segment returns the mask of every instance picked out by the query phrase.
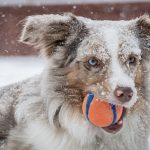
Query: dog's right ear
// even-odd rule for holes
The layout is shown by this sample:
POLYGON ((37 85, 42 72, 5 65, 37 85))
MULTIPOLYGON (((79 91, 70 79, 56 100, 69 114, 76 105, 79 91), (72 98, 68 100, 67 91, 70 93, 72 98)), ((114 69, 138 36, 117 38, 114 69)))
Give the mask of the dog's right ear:
POLYGON ((73 36, 78 34, 83 28, 83 26, 78 19, 74 16, 69 14, 70 15, 54 15, 50 14, 52 15, 43 15, 29 16, 25 21, 24 27, 20 38, 20 41, 27 44, 36 46, 42 50, 42 54, 44 52, 45 55, 48 56, 52 55, 53 52, 55 52, 57 46, 63 46, 67 40, 70 35, 70 43, 73 39, 74 40, 73 36))

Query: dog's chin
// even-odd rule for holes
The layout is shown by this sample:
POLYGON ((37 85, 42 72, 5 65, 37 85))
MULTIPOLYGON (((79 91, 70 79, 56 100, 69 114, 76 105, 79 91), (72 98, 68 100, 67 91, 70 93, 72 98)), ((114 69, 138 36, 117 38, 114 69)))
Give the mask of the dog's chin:
POLYGON ((123 112, 122 116, 118 122, 112 125, 107 127, 103 127, 102 129, 107 132, 111 134, 115 134, 119 132, 122 128, 124 123, 124 118, 126 114, 126 108, 123 108, 123 112))

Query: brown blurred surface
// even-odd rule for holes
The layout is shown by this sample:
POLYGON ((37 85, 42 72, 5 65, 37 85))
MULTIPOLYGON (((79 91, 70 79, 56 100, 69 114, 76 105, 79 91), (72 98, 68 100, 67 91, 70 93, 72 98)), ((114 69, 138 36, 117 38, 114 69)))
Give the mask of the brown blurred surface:
POLYGON ((125 19, 123 20, 134 18, 144 14, 145 13, 149 14, 150 12, 150 3, 126 3, 124 4, 98 4, 76 5, 64 5, 36 6, 28 6, 18 7, 20 6, 12 7, 0 7, 0 55, 22 55, 37 54, 37 50, 32 47, 22 44, 18 42, 20 32, 21 32, 22 25, 20 21, 26 17, 26 16, 40 14, 49 14, 53 13, 54 14, 66 12, 71 12, 75 14, 94 19, 107 19, 116 20, 125 19))

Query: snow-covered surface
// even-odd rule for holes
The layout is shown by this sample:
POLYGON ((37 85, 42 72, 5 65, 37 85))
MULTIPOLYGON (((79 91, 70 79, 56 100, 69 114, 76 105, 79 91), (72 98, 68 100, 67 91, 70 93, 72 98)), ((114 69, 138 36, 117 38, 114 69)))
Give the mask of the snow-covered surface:
POLYGON ((63 4, 76 4, 91 3, 112 3, 116 2, 120 3, 133 2, 150 2, 150 0, 42 0, 44 1, 40 0, 7 0, 3 1, 5 0, 0 0, 0 5, 4 6, 9 5, 20 5, 18 6, 23 5, 37 5, 52 4, 58 4, 56 5, 63 4))
POLYGON ((9 84, 23 80, 27 78, 35 75, 36 74, 40 74, 42 71, 44 67, 44 60, 43 60, 39 57, 0 57, 0 86, 8 85, 9 84))

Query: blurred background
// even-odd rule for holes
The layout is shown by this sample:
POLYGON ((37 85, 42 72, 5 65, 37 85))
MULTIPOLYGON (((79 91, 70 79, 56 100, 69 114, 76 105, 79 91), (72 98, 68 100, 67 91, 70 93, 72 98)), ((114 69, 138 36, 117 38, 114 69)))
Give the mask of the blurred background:
POLYGON ((38 50, 18 42, 19 36, 21 32, 22 25, 21 20, 30 15, 43 14, 49 14, 51 13, 56 14, 60 14, 64 12, 72 12, 73 14, 91 18, 94 19, 101 19, 120 20, 124 20, 134 18, 144 14, 145 13, 150 14, 150 0, 0 0, 0 86, 6 85, 15 82, 22 80, 35 74, 39 74, 42 70, 44 66, 44 62, 38 55, 38 50))

